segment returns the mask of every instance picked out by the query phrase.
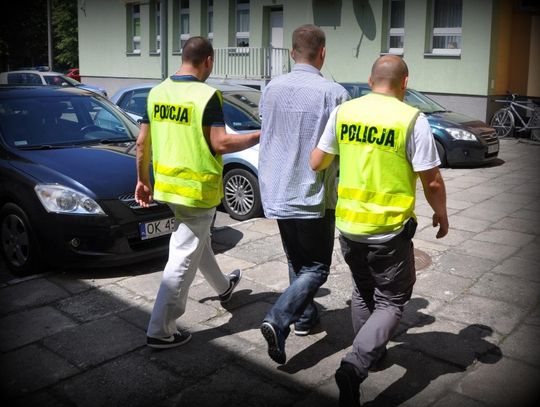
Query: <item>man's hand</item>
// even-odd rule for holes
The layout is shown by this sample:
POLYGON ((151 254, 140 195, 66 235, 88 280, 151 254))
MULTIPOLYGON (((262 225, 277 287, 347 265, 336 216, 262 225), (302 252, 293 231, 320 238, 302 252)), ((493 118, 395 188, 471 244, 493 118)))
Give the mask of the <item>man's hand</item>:
POLYGON ((448 216, 440 216, 434 213, 432 219, 433 223, 433 227, 435 227, 439 226, 439 229, 436 235, 437 240, 438 239, 442 238, 447 235, 449 228, 448 216))
POLYGON ((144 183, 138 180, 135 191, 135 199, 137 203, 143 207, 148 207, 153 200, 152 191, 151 186, 144 183))

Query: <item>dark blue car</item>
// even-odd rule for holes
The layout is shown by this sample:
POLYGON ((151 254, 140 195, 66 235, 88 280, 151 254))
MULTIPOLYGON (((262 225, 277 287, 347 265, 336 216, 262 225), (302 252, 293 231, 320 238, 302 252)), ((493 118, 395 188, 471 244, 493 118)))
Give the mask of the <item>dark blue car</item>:
POLYGON ((124 264, 166 254, 168 247, 168 235, 174 226, 172 214, 167 206, 159 204, 143 209, 135 203, 133 193, 136 181, 135 142, 138 131, 137 124, 112 103, 95 93, 71 87, 8 86, 0 89, 0 251, 9 269, 15 273, 24 274, 54 267, 71 265, 92 266, 124 264))
MULTIPOLYGON (((421 110, 427 117, 434 136, 442 167, 467 166, 474 166, 489 163, 497 158, 499 150, 499 142, 494 129, 484 122, 459 113, 449 111, 436 102, 419 92, 412 89, 407 89, 404 102, 421 110)), ((372 91, 367 83, 340 83, 346 88, 353 98, 362 96, 372 91)))

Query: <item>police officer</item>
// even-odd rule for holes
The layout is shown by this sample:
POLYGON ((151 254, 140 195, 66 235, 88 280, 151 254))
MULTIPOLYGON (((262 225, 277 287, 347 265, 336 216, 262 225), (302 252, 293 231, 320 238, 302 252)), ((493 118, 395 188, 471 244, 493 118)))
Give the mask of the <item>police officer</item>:
POLYGON ((386 352, 386 345, 399 323, 404 306, 411 296, 415 278, 414 258, 412 238, 416 227, 414 209, 417 176, 421 181, 426 198, 433 210, 433 227, 439 226, 436 238, 443 238, 448 232, 445 185, 438 168, 440 164, 430 127, 425 116, 416 109, 402 102, 405 94, 408 78, 408 67, 400 57, 390 55, 379 57, 373 65, 369 82, 372 92, 360 98, 346 102, 333 111, 317 147, 311 154, 311 167, 315 170, 324 169, 340 154, 340 173, 336 214, 336 226, 340 232, 340 243, 343 255, 351 271, 354 283, 352 297, 352 318, 355 337, 351 351, 345 355, 334 376, 340 391, 340 406, 359 406, 359 385, 367 376, 369 371, 386 352))
POLYGON ((258 143, 260 133, 256 132, 240 136, 226 134, 222 108, 222 98, 220 92, 204 83, 212 71, 214 54, 212 44, 204 37, 192 37, 185 44, 182 51, 182 64, 178 72, 152 89, 148 96, 147 115, 143 120, 137 142, 137 168, 138 178, 135 193, 136 201, 145 208, 154 199, 168 204, 175 215, 175 228, 170 238, 169 255, 152 313, 147 332, 147 345, 154 348, 169 348, 184 344, 191 338, 191 334, 177 329, 176 320, 184 313, 189 289, 198 268, 219 296, 222 303, 228 301, 241 277, 241 270, 235 270, 227 276, 223 275, 216 261, 210 242, 210 230, 217 206, 222 198, 222 154, 242 150, 258 143), (152 158, 155 182, 153 190, 150 182, 149 165, 152 158))

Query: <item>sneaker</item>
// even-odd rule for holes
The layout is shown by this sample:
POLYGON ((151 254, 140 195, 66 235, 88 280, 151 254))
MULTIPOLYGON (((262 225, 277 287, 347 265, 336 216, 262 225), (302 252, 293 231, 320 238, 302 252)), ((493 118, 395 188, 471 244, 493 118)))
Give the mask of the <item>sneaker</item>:
POLYGON ((316 318, 315 321, 308 325, 309 324, 302 324, 298 323, 294 324, 294 334, 297 336, 308 336, 318 323, 320 318, 316 318))
POLYGON ((235 288, 239 283, 241 279, 242 275, 241 270, 237 269, 232 272, 227 276, 229 280, 229 287, 223 294, 219 295, 219 299, 221 303, 225 303, 229 301, 235 288))
POLYGON ((188 332, 179 332, 178 332, 166 338, 159 338, 147 337, 147 346, 158 349, 165 349, 179 346, 184 344, 188 342, 191 338, 191 334, 188 332))
POLYGON ((335 373, 335 379, 340 392, 339 397, 339 407, 360 407, 360 380, 353 365, 343 361, 335 373))
POLYGON ((262 334, 264 338, 268 344, 268 354, 270 358, 279 364, 284 364, 286 361, 286 356, 284 346, 284 341, 279 341, 277 333, 275 327, 271 323, 267 322, 263 322, 260 328, 262 334))

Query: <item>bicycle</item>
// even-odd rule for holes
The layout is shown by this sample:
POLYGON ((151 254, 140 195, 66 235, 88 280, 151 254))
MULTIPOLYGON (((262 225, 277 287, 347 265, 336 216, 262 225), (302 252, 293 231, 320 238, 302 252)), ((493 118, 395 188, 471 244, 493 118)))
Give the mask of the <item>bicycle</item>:
POLYGON ((491 119, 490 126, 494 128, 498 138, 503 138, 512 134, 516 136, 515 132, 520 133, 530 131, 530 137, 532 141, 540 142, 540 108, 531 102, 524 102, 516 101, 517 94, 511 94, 511 100, 495 100, 495 102, 506 103, 509 105, 496 111, 491 119), (516 117, 519 122, 516 125, 516 117))

